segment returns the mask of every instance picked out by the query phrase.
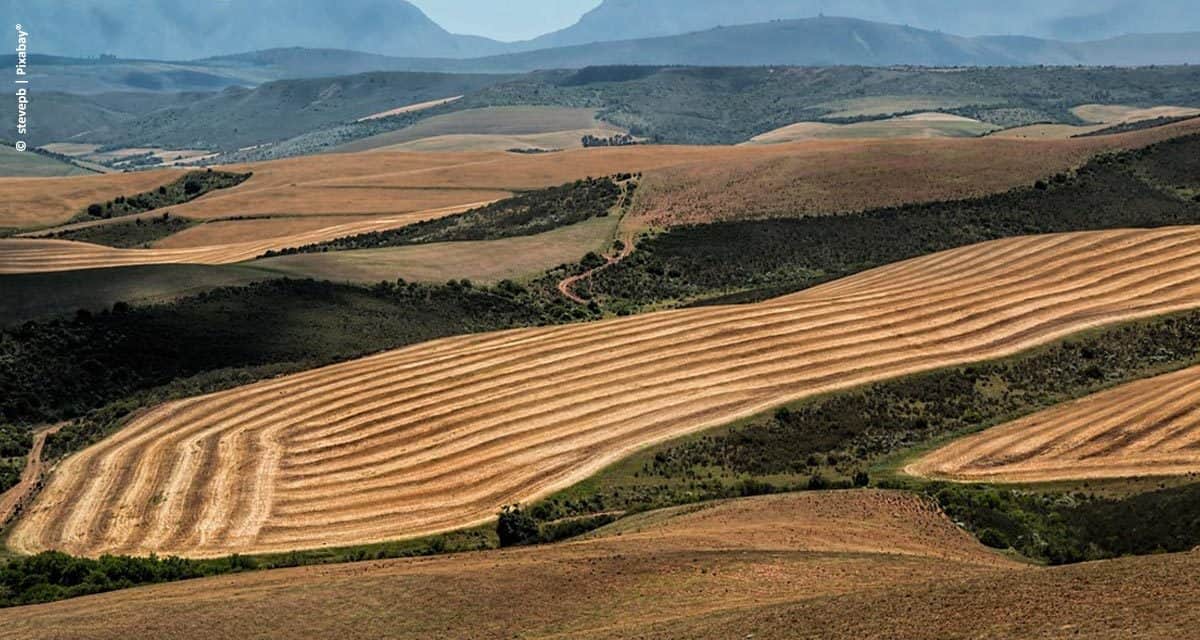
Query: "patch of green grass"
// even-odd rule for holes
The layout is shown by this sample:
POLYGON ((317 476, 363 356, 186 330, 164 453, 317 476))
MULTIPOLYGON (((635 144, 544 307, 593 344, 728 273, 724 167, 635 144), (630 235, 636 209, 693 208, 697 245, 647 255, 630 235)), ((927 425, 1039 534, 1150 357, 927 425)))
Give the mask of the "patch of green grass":
POLYGON ((0 177, 56 177, 90 175, 95 173, 69 163, 32 150, 22 151, 16 151, 11 144, 0 141, 0 177))

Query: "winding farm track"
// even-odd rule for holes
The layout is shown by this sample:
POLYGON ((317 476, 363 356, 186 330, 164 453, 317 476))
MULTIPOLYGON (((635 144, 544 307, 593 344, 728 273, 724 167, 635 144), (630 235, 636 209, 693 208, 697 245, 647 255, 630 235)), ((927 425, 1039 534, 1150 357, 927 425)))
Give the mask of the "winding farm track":
POLYGON ((399 228, 421 221, 448 216, 495 202, 490 200, 467 204, 339 224, 291 235, 232 243, 190 248, 122 249, 81 242, 46 239, 0 239, 0 275, 65 271, 152 264, 230 264, 254 259, 269 251, 302 246, 354 235, 399 228))
POLYGON ((775 300, 751 305, 679 310, 581 325, 535 328, 450 338, 157 407, 110 437, 64 462, 9 536, 9 547, 24 553, 53 548, 79 554, 159 552, 198 557, 361 543, 419 535, 488 521, 503 504, 526 501, 572 484, 640 447, 743 417, 801 397, 891 377, 1014 353, 1095 326, 1200 306, 1200 228, 1167 228, 1037 236, 1000 240, 902 262, 775 300))
POLYGON ((0 495, 0 528, 13 517, 20 506, 27 500, 41 479, 44 469, 44 463, 42 455, 46 438, 62 429, 67 423, 61 423, 34 433, 31 449, 26 457, 26 462, 18 483, 0 495))
POLYGON ((1183 475, 1200 471, 1200 366, 1132 383, 1037 413, 954 442, 905 467, 908 474, 971 482, 1036 482, 1072 479, 1183 475))

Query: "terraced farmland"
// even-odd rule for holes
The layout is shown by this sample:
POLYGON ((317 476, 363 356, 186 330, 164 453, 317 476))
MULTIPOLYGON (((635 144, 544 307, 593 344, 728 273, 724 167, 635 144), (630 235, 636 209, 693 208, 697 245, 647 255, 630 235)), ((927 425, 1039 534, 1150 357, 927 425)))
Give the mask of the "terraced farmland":
POLYGON ((255 240, 186 248, 120 249, 73 241, 38 239, 0 239, 0 274, 38 273, 153 264, 230 264, 254 259, 268 251, 327 241, 342 237, 399 228, 420 221, 447 216, 485 205, 491 201, 483 201, 463 205, 349 222, 283 236, 262 238, 255 240))
POLYGON ((1100 324, 1200 306, 1200 229, 1174 228, 1025 237, 993 242, 899 263, 788 297, 754 305, 673 311, 582 325, 517 330, 447 339, 167 405, 143 414, 114 436, 65 461, 8 542, 22 553, 54 548, 81 554, 157 552, 204 556, 349 544, 418 535, 487 521, 506 503, 525 501, 576 482, 641 446, 736 419, 800 397, 893 376, 1008 354, 1100 324))
POLYGON ((1200 370, 1200 366, 1122 386, 966 437, 926 456, 905 468, 909 474, 973 482, 1036 482, 1073 479, 1183 475, 1200 471, 1200 370))

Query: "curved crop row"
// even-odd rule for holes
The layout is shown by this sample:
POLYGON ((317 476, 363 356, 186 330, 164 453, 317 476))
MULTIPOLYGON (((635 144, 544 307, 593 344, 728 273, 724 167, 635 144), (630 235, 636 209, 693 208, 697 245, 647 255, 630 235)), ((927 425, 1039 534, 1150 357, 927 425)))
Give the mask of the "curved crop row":
POLYGON ((905 468, 909 474, 972 482, 1035 482, 1076 479, 1182 475, 1200 470, 1200 366, 1169 374, 1135 382, 1052 408, 957 441, 926 456, 905 468))
POLYGON ((787 297, 753 305, 677 310, 581 325, 534 328, 445 339, 163 406, 142 415, 113 436, 65 461, 9 538, 10 547, 25 552, 53 548, 80 554, 159 552, 199 557, 362 543, 430 533, 487 521, 505 504, 533 499, 574 483, 642 446, 737 419, 801 397, 891 377, 1014 353, 1098 325, 1200 306, 1200 228, 1170 228, 1022 237, 986 243, 898 263, 787 297))
POLYGON ((0 239, 0 275, 47 272, 154 264, 230 264, 254 259, 269 251, 323 242, 344 237, 399 228, 421 221, 457 214, 490 203, 474 203, 340 224, 291 235, 195 248, 121 249, 92 244, 62 240, 34 239, 0 239))

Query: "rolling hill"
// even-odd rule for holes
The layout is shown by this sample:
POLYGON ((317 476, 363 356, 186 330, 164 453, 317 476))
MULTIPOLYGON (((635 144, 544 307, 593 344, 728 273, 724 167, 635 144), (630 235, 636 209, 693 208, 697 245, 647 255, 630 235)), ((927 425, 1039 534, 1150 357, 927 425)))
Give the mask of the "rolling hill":
POLYGON ((742 0, 735 3, 719 0, 606 0, 570 27, 515 45, 526 50, 680 34, 726 26, 815 17, 822 14, 907 25, 932 30, 969 35, 1009 34, 1081 40, 1101 39, 1131 33, 1156 33, 1200 29, 1200 18, 1187 0, 1169 0, 1147 3, 1126 0, 1047 2, 1024 0, 1002 3, 964 3, 954 0, 844 0, 834 3, 822 0, 742 0))
POLYGON ((299 12, 294 3, 283 0, 238 0, 234 2, 180 2, 176 0, 90 0, 83 11, 71 0, 40 0, 34 4, 19 0, 0 0, 0 12, 36 26, 39 51, 79 57, 111 54, 127 58, 179 60, 298 45, 333 48, 353 42, 362 50, 389 55, 463 57, 486 55, 504 50, 504 44, 483 37, 454 35, 441 28, 414 5, 403 0, 342 0, 336 3, 308 4, 299 12))
POLYGON ((976 245, 898 263, 764 303, 662 312, 579 325, 533 328, 444 339, 164 405, 143 413, 111 437, 66 460, 9 536, 9 547, 27 553, 53 548, 84 555, 157 552, 199 557, 368 543, 446 531, 490 521, 503 505, 532 500, 573 484, 649 444, 716 426, 807 396, 947 366, 1009 355, 1096 326, 1200 306, 1200 235, 1191 227, 1148 231, 1130 230, 1019 237, 976 245))
POLYGON ((266 83, 254 88, 230 87, 221 92, 179 101, 175 105, 151 111, 133 120, 124 120, 107 127, 88 131, 82 138, 92 142, 130 146, 148 145, 170 148, 194 148, 232 151, 241 148, 284 139, 333 125, 353 121, 398 107, 470 93, 505 80, 506 76, 432 73, 378 72, 331 78, 284 80, 266 83))
POLYGON ((626 64, 647 65, 751 66, 758 65, 918 65, 929 66, 1076 64, 1179 64, 1200 62, 1200 34, 1148 35, 1078 43, 1014 36, 964 37, 906 26, 848 18, 819 17, 722 27, 679 35, 584 44, 476 59, 465 63, 467 69, 495 71, 525 71, 542 68, 577 68, 586 66, 626 64))

